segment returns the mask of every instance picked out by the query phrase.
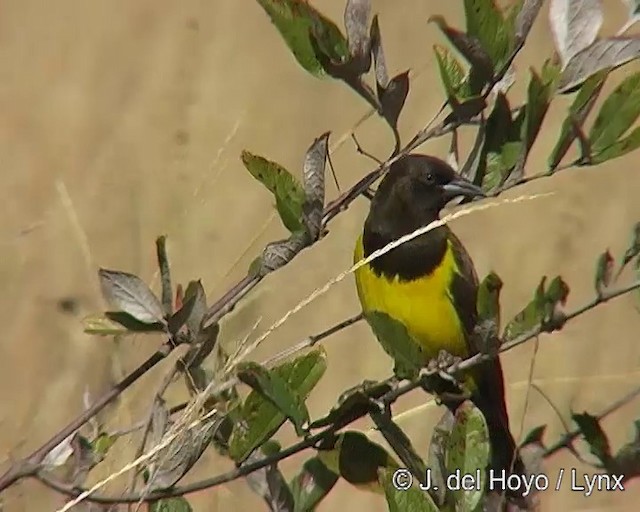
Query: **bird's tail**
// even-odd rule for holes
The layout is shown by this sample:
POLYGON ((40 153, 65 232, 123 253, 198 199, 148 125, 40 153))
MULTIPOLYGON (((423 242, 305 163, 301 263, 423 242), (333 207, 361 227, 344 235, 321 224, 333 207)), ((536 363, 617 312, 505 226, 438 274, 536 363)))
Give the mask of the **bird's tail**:
MULTIPOLYGON (((517 446, 509 428, 509 420, 505 402, 503 376, 500 361, 496 359, 489 361, 478 368, 478 377, 476 381, 477 390, 472 397, 472 401, 482 412, 487 423, 491 446, 491 459, 490 468, 495 476, 501 476, 503 470, 506 479, 511 474, 525 475, 525 467, 522 460, 517 452, 517 446)), ((520 497, 521 493, 506 490, 508 495, 515 497, 520 497)))

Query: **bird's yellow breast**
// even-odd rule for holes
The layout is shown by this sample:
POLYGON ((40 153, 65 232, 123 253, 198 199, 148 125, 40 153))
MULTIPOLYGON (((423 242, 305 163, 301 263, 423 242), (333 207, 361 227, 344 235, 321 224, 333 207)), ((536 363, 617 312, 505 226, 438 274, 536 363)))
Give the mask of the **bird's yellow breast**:
MULTIPOLYGON (((355 276, 358 293, 364 312, 378 311, 386 314, 398 321, 402 322, 413 337, 420 342, 428 358, 436 358, 440 350, 445 350, 454 356, 467 357, 467 348, 463 328, 456 311, 449 291, 452 278, 457 267, 450 243, 441 263, 431 274, 412 281, 400 281, 397 277, 391 280, 383 275, 377 276, 367 264, 356 270, 355 276)), ((354 262, 363 259, 362 237, 357 242, 354 254, 354 262)))

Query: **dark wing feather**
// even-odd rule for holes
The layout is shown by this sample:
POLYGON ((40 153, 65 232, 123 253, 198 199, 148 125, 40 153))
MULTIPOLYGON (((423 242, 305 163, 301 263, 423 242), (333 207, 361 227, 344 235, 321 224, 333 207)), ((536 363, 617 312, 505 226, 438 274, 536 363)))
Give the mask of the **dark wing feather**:
POLYGON ((477 297, 479 282, 475 268, 470 256, 467 252, 462 243, 454 233, 450 231, 449 238, 458 270, 454 275, 450 287, 451 299, 464 328, 470 355, 476 354, 479 350, 477 343, 474 343, 472 334, 478 320, 477 307, 477 297))

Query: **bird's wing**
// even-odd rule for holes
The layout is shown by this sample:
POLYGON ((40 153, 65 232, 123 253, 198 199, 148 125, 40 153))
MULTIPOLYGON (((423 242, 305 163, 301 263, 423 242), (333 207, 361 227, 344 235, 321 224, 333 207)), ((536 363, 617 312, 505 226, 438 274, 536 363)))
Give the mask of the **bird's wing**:
POLYGON ((479 283, 476 271, 472 260, 461 242, 456 235, 450 232, 449 237, 457 268, 457 272, 455 273, 450 286, 450 294, 452 302, 460 319, 465 331, 465 336, 470 354, 472 355, 479 352, 479 348, 474 340, 473 332, 478 320, 477 307, 477 296, 479 283))

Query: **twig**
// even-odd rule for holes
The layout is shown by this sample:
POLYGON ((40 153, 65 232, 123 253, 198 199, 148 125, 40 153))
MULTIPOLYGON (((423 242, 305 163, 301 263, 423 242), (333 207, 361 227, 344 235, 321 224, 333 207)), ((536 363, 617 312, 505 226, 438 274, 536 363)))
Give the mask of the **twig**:
MULTIPOLYGON (((138 459, 143 453, 149 433, 150 433, 154 415, 156 409, 160 400, 179 371, 180 368, 179 363, 176 362, 171 369, 165 376, 154 397, 153 402, 146 420, 145 419, 143 435, 133 459, 138 459)), ((127 489, 135 491, 136 480, 140 470, 136 469, 131 474, 127 489)))
POLYGON ((359 142, 355 133, 356 132, 352 132, 351 135, 352 140, 353 140, 356 147, 356 151, 362 155, 367 157, 375 162, 379 165, 383 165, 383 162, 374 155, 370 153, 363 149, 359 142))
MULTIPOLYGON (((557 442, 547 448, 544 453, 545 458, 550 456, 565 448, 573 442, 576 438, 580 436, 581 432, 579 429, 574 429, 560 438, 557 442)), ((597 417, 600 420, 614 412, 633 400, 640 395, 640 387, 639 386, 603 410, 597 417)))
MULTIPOLYGON (((571 430, 568 424, 563 417, 561 412, 556 405, 544 391, 535 383, 531 383, 530 386, 538 392, 548 404, 552 409, 558 418, 562 425, 565 431, 565 433, 569 433, 571 430)), ((593 465, 585 460, 571 444, 566 447, 576 459, 583 463, 589 465, 593 465)), ((521 431, 520 437, 522 437, 522 433, 521 431)))
MULTIPOLYGON (((108 504, 115 503, 131 503, 141 501, 153 501, 157 499, 183 495, 213 487, 241 478, 254 471, 261 469, 314 446, 319 441, 335 433, 365 415, 364 411, 357 417, 351 417, 348 421, 335 424, 274 454, 223 474, 197 482, 143 496, 138 493, 120 495, 116 498, 94 494, 85 498, 89 501, 108 504)), ((555 324, 542 324, 502 345, 499 352, 505 352, 545 333, 549 333, 562 327, 567 322, 591 310, 608 301, 640 288, 640 280, 629 285, 608 292, 564 316, 564 322, 559 326, 555 324)), ((444 370, 434 369, 423 371, 420 379, 403 383, 383 396, 379 403, 386 405, 392 404, 402 396, 420 387, 424 378, 444 370)), ((48 475, 36 474, 35 476, 45 485, 69 496, 76 496, 87 491, 57 481, 48 475)), ((443 371, 452 374, 469 369, 497 355, 491 354, 477 354, 443 371)), ((561 438, 558 442, 547 449, 545 453, 546 458, 563 448, 581 434, 577 429, 561 438)), ((613 412, 640 395, 639 387, 604 410, 601 414, 601 418, 613 412)))
POLYGON ((82 413, 30 455, 10 467, 0 479, 0 491, 5 489, 23 477, 33 475, 37 472, 42 461, 51 450, 57 446, 118 396, 148 371, 167 357, 175 347, 169 343, 165 343, 162 347, 138 367, 103 395, 82 413))

